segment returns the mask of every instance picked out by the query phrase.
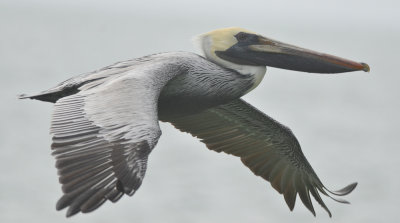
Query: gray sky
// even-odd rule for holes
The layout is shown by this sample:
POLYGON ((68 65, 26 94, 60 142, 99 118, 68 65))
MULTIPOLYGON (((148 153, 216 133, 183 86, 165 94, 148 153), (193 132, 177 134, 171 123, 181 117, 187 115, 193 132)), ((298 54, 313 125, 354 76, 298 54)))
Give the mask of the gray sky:
POLYGON ((28 1, 2 0, 0 4, 0 99, 3 104, 0 108, 0 147, 3 153, 0 159, 0 222, 66 222, 65 211, 57 212, 54 205, 61 194, 50 146, 49 128, 52 105, 48 103, 15 100, 18 93, 32 93, 47 89, 72 76, 95 70, 115 62, 159 52, 183 50, 196 51, 189 40, 195 35, 222 27, 239 26, 281 41, 367 63, 371 66, 371 73, 358 72, 336 75, 318 75, 268 68, 266 77, 259 87, 244 98, 259 109, 292 129, 302 145, 303 151, 318 175, 328 188, 337 189, 357 180, 360 184, 353 193, 346 198, 353 204, 343 205, 324 198, 334 216, 331 220, 315 201, 317 218, 313 217, 298 200, 293 213, 288 210, 283 198, 267 182, 255 176, 234 157, 209 151, 198 140, 177 131, 168 124, 162 124, 163 135, 150 157, 148 170, 142 186, 133 197, 125 197, 115 204, 107 204, 91 214, 75 216, 67 222, 228 222, 376 222, 383 219, 390 223, 397 220, 398 198, 400 194, 398 137, 400 120, 398 116, 400 106, 398 85, 400 78, 397 71, 400 33, 400 18, 398 1, 252 1, 137 1, 54 1, 48 0, 28 1))

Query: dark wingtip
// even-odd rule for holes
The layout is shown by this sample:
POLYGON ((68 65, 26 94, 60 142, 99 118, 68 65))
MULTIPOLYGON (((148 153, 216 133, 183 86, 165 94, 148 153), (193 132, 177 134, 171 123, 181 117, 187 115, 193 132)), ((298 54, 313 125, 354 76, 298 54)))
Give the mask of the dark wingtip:
POLYGON ((284 199, 286 203, 290 210, 291 211, 293 211, 295 205, 297 194, 298 193, 294 190, 295 191, 287 190, 284 194, 283 192, 284 198, 284 199))
POLYGON ((358 184, 359 183, 355 182, 353 183, 352 183, 341 189, 334 191, 328 191, 331 193, 338 196, 343 196, 347 195, 353 191, 356 187, 358 184))
POLYGON ((317 190, 313 187, 311 187, 310 190, 311 193, 314 198, 321 206, 322 207, 325 209, 329 216, 330 217, 332 217, 332 215, 330 211, 322 199, 317 190))
MULTIPOLYGON (((324 189, 330 193, 330 194, 338 196, 343 196, 347 195, 353 191, 356 187, 358 183, 356 182, 351 184, 339 190, 335 191, 331 191, 324 187, 324 189)), ((350 202, 346 200, 337 198, 335 198, 326 193, 324 194, 326 195, 332 199, 336 201, 341 203, 350 204, 350 202)))
POLYGON ((56 210, 59 211, 65 208, 70 205, 71 201, 70 197, 69 196, 65 194, 66 195, 64 195, 57 201, 56 206, 56 210))
POLYGON ((68 218, 74 215, 75 215, 80 212, 80 209, 74 208, 76 209, 69 208, 66 214, 67 219, 68 218))

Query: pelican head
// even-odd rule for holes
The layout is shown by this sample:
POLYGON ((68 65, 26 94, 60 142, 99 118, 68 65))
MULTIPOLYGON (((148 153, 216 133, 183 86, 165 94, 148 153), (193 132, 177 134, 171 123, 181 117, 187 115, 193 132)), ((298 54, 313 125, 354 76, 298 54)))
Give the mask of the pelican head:
POLYGON ((338 73, 361 70, 368 72, 370 67, 364 63, 360 63, 334 56, 309 50, 280 42, 241 28, 234 27, 230 28, 219 29, 200 35, 198 38, 200 46, 206 58, 222 66, 229 68, 234 69, 243 74, 249 74, 255 69, 261 72, 267 66, 291 70, 315 73, 338 73))

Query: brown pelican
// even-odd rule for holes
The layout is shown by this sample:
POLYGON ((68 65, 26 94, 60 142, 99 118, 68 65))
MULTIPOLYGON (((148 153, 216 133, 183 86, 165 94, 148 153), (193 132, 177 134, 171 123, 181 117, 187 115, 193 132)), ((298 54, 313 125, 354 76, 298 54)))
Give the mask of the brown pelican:
POLYGON ((206 33, 197 37, 205 57, 190 52, 172 52, 155 54, 117 63, 98 70, 71 78, 50 89, 34 95, 21 95, 20 98, 30 98, 54 103, 54 111, 51 124, 52 147, 63 193, 56 206, 57 211, 69 206, 66 216, 71 216, 79 212, 91 212, 108 200, 116 202, 125 194, 131 196, 139 189, 145 174, 148 156, 156 145, 161 133, 158 121, 169 122, 182 132, 187 132, 200 139, 209 149, 240 157, 241 161, 255 174, 270 182, 273 188, 283 195, 288 207, 293 210, 297 194, 306 207, 315 215, 310 194, 331 215, 329 210, 321 198, 320 193, 344 204, 348 201, 332 197, 347 195, 357 186, 355 182, 337 191, 330 191, 322 183, 303 154, 299 144, 292 131, 239 98, 255 88, 262 80, 266 71, 266 66, 313 73, 338 73, 362 70, 369 71, 368 65, 282 43, 240 28, 225 28, 206 33))

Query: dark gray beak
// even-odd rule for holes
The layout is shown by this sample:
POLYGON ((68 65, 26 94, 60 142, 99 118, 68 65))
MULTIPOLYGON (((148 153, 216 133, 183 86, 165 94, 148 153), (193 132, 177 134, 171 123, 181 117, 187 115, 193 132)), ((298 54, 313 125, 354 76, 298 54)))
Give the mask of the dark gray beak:
POLYGON ((223 58, 239 64, 267 66, 291 70, 315 73, 338 73, 363 70, 362 71, 370 72, 369 66, 365 63, 360 63, 327 54, 321 53, 276 41, 262 36, 257 36, 251 44, 237 44, 225 51, 219 51, 217 55, 223 58))

